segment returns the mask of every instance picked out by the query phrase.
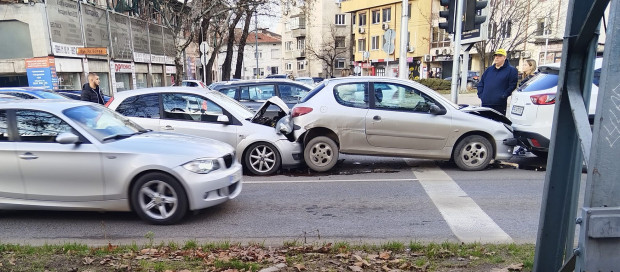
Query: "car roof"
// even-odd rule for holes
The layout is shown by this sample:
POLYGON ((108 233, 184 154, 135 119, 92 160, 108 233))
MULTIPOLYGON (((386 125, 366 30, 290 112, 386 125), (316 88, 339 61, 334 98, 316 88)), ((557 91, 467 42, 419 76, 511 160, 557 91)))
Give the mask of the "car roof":
MULTIPOLYGON (((541 70, 546 69, 559 70, 561 66, 561 62, 557 62, 555 63, 540 65, 539 66, 539 67, 541 70)), ((602 57, 597 57, 595 60, 595 65, 594 69, 598 69, 602 67, 602 63, 603 59, 602 57)))
POLYGON ((4 88, 0 88, 0 91, 16 91, 33 92, 45 91, 49 91, 51 90, 40 87, 2 87, 4 88))
POLYGON ((0 101, 0 109, 36 109, 54 112, 60 111, 72 107, 82 105, 97 105, 90 102, 77 100, 65 99, 24 99, 22 100, 0 101))
POLYGON ((202 95, 214 92, 218 92, 205 88, 188 87, 176 86, 170 86, 166 87, 155 87, 138 89, 134 90, 130 90, 118 92, 113 96, 116 98, 123 98, 136 95, 158 93, 180 92, 185 93, 200 94, 202 95))
POLYGON ((304 85, 302 84, 289 79, 268 78, 264 79, 257 79, 245 80, 233 81, 229 81, 217 86, 217 87, 228 86, 244 85, 249 84, 273 83, 291 83, 299 85, 304 85))

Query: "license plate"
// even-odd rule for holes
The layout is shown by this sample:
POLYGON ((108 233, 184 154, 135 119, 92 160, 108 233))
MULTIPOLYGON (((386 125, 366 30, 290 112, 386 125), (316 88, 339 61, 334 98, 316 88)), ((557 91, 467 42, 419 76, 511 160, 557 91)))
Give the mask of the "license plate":
POLYGON ((521 116, 523 113, 524 107, 522 106, 513 105, 511 112, 513 114, 521 116))

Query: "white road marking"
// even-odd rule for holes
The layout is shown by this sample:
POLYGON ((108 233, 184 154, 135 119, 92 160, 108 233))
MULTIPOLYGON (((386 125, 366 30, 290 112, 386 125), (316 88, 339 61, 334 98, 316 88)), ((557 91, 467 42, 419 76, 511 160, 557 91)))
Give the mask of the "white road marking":
POLYGON ((326 183, 349 182, 394 182, 401 181, 399 182, 406 181, 417 181, 419 180, 414 178, 402 179, 382 179, 379 178, 375 179, 368 179, 364 180, 360 179, 341 179, 337 180, 333 179, 306 180, 267 180, 243 181, 243 184, 264 184, 285 183, 326 183))
POLYGON ((445 172, 438 168, 417 168, 412 170, 422 186, 437 208, 453 232, 461 242, 470 243, 476 242, 483 243, 513 243, 512 238, 499 227, 445 172))

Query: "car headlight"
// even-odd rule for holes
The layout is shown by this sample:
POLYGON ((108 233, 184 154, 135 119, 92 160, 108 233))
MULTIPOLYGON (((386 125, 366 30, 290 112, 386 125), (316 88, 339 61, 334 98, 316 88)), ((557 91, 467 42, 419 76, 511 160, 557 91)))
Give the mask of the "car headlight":
POLYGON ((210 172, 214 171, 220 168, 220 165, 218 159, 208 158, 201 158, 194 160, 187 163, 183 165, 185 169, 195 173, 202 174, 206 174, 210 172))

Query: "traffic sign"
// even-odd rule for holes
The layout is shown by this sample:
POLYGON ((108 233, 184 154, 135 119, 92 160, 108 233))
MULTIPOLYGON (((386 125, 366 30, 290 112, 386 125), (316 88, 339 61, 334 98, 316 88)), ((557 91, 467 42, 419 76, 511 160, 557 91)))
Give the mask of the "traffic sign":
POLYGON ((205 42, 203 41, 200 45, 200 52, 204 54, 208 53, 210 51, 210 47, 207 42, 205 42))

